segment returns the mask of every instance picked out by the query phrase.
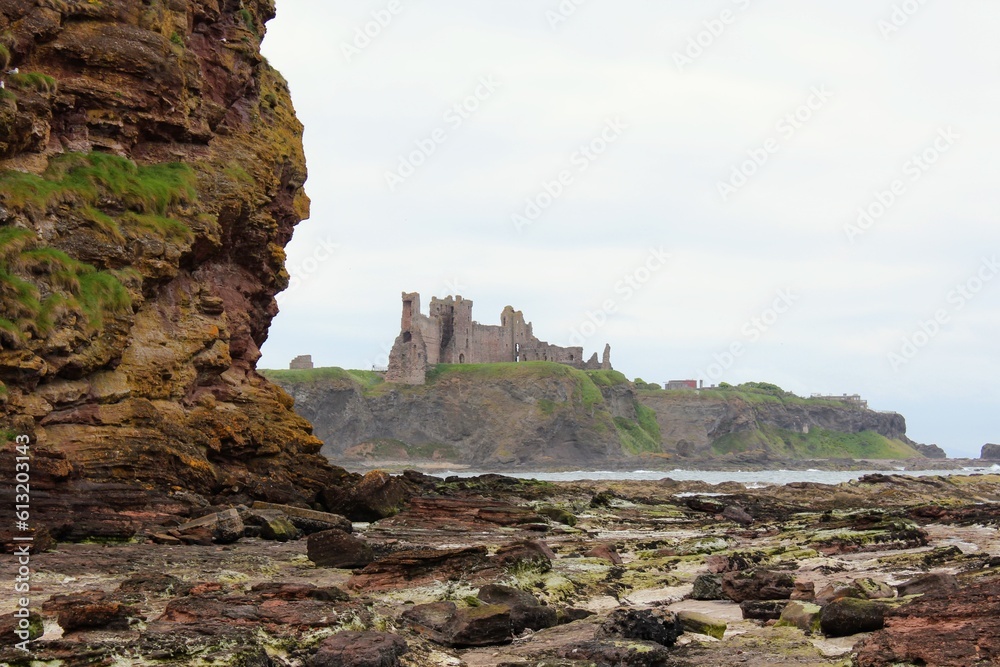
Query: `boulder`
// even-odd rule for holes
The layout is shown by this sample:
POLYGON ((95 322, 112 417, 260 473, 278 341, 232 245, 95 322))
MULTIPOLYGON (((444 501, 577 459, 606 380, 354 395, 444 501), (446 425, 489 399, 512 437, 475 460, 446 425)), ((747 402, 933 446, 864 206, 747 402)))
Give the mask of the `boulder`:
POLYGON ((746 512, 743 508, 738 505, 729 505, 723 510, 722 515, 724 518, 742 525, 749 525, 754 522, 754 518, 746 512))
POLYGON ((11 613, 0 614, 0 641, 5 648, 26 640, 33 641, 44 635, 44 624, 41 615, 31 610, 26 619, 15 618, 11 613), (18 632, 27 632, 26 636, 18 635, 18 632))
POLYGON ((572 527, 576 525, 577 521, 577 517, 571 513, 560 508, 552 507, 543 507, 537 510, 538 514, 547 518, 557 523, 572 527))
POLYGON ((527 630, 536 631, 556 626, 559 622, 558 611, 551 606, 538 606, 518 606, 510 608, 511 627, 514 635, 521 635, 527 630))
POLYGON ((672 646, 683 632, 683 628, 675 613, 661 609, 635 609, 619 607, 611 612, 605 621, 601 624, 598 634, 607 637, 618 637, 648 641, 667 646, 672 646))
POLYGON ((818 633, 820 630, 820 616, 822 608, 818 605, 807 602, 793 600, 786 605, 782 611, 777 625, 796 627, 807 633, 818 633))
POLYGON ((393 553, 373 562, 354 574, 348 582, 348 587, 357 590, 382 590, 398 587, 410 587, 423 585, 438 581, 459 580, 471 581, 497 571, 497 567, 489 557, 485 546, 465 547, 467 548, 406 550, 393 553))
POLYGON ((765 565, 769 559, 763 552, 735 552, 729 555, 715 554, 706 557, 705 563, 710 573, 722 573, 740 571, 761 567, 765 565))
POLYGON ((813 601, 815 598, 815 583, 808 581, 796 581, 793 592, 790 599, 802 601, 813 601))
POLYGON ((80 630, 100 629, 115 630, 127 630, 129 625, 129 618, 144 619, 138 609, 113 598, 98 589, 73 594, 53 596, 43 604, 42 609, 47 612, 56 613, 59 624, 67 634, 80 630))
POLYGON ((368 473, 345 493, 327 504, 332 511, 343 514, 352 521, 367 522, 378 521, 398 514, 403 508, 407 499, 413 495, 413 490, 410 485, 404 478, 390 475, 382 471, 376 470, 368 473))
POLYGON ((556 558, 554 552, 542 541, 535 540, 533 541, 520 541, 509 544, 498 549, 494 557, 495 562, 502 567, 522 566, 529 564, 544 572, 551 569, 551 562, 556 558))
POLYGON ((820 616, 820 626, 823 633, 831 637, 849 636, 863 632, 872 632, 883 628, 885 623, 885 615, 888 608, 883 603, 867 600, 845 597, 834 601, 823 607, 820 616))
POLYGON ((338 529, 349 534, 354 530, 351 521, 342 515, 324 512, 287 505, 268 503, 258 501, 253 504, 252 508, 256 510, 273 510, 282 512, 294 526, 306 534, 310 534, 327 530, 338 529))
POLYGON ((445 644, 454 648, 467 647, 488 646, 509 643, 513 638, 510 608, 504 605, 483 605, 483 606, 458 609, 441 630, 445 644))
POLYGON ((218 514, 218 519, 213 528, 212 533, 213 539, 216 543, 223 544, 230 544, 235 542, 242 538, 244 534, 245 527, 236 509, 230 509, 218 514))
POLYGON ((310 534, 307 539, 307 554, 310 560, 320 567, 340 568, 349 569, 363 568, 374 561, 374 552, 368 543, 339 529, 333 529, 310 534))
POLYGON ((886 583, 870 578, 864 578, 851 581, 838 581, 830 583, 815 595, 815 602, 822 606, 835 600, 847 597, 858 599, 882 599, 895 597, 895 590, 886 583))
POLYGON ((299 530, 282 511, 266 509, 254 509, 244 513, 244 523, 257 528, 256 535, 264 539, 284 542, 297 539, 300 535, 299 530))
POLYGON ((348 601, 350 598, 348 594, 336 586, 320 587, 310 584, 271 582, 265 582, 254 585, 250 592, 259 594, 260 598, 264 600, 271 599, 277 599, 289 601, 306 600, 333 601, 348 601))
POLYGON ((933 665, 937 667, 965 667, 995 664, 1000 660, 1000 580, 994 578, 961 589, 958 593, 933 592, 888 612, 885 629, 877 632, 858 645, 855 660, 856 667, 889 667, 893 665, 933 665))
POLYGON ((488 584, 480 588, 477 594, 477 598, 488 604, 502 605, 506 605, 510 607, 526 606, 539 606, 539 601, 534 596, 527 592, 508 586, 496 584, 488 584))
POLYGON ((939 572, 920 575, 897 586, 899 597, 932 593, 941 593, 946 594, 955 592, 959 590, 958 579, 952 574, 939 572))
POLYGON ((760 620, 765 621, 779 619, 784 609, 788 605, 788 600, 746 600, 740 603, 740 608, 744 619, 760 620))
POLYGON ((584 553, 585 557, 602 559, 619 566, 623 561, 613 545, 601 544, 584 553))
POLYGON ((790 598, 794 589, 794 579, 789 573, 760 569, 742 571, 725 573, 722 577, 722 591, 725 596, 735 602, 743 602, 749 600, 786 600, 790 598))
POLYGON ((722 640, 727 628, 727 623, 703 614, 691 611, 682 611, 677 614, 682 627, 686 631, 709 636, 722 640))
POLYGON ((173 529, 170 533, 184 541, 202 544, 214 542, 224 544, 232 543, 243 537, 244 525, 236 508, 231 508, 221 512, 213 513, 185 523, 173 529))
POLYGON ((722 574, 704 574, 699 576, 695 579, 691 595, 691 599, 704 601, 711 600, 721 600, 726 599, 722 587, 722 574))
POLYGON ((311 667, 400 667, 399 657, 408 651, 407 643, 399 636, 387 633, 346 631, 331 636, 321 642, 317 651, 306 663, 311 667))
POLYGON ((988 444, 983 445, 981 452, 981 459, 991 461, 1000 461, 1000 445, 996 444, 988 444))

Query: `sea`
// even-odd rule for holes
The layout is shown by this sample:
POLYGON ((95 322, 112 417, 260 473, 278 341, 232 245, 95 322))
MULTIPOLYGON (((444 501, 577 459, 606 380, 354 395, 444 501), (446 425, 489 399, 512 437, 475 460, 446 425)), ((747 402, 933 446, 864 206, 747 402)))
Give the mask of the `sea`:
MULTIPOLYGON (((897 471, 839 471, 808 469, 804 470, 710 471, 687 470, 653 471, 646 470, 626 471, 586 471, 582 470, 561 472, 503 472, 504 476, 525 479, 556 482, 589 481, 655 481, 666 479, 681 481, 702 481, 713 485, 728 482, 739 482, 750 488, 759 488, 770 485, 780 485, 796 482, 810 482, 833 485, 851 481, 868 474, 897 474, 916 477, 985 474, 1000 474, 1000 464, 981 467, 965 467, 949 470, 906 470, 901 468, 897 471)), ((478 476, 485 473, 463 470, 434 472, 434 476, 445 477, 452 476, 462 478, 478 476)))

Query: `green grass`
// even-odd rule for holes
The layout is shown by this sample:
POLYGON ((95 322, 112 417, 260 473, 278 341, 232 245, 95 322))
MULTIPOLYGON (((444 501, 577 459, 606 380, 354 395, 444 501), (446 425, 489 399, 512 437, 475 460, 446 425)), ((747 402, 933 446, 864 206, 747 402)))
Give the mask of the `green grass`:
POLYGON ((635 421, 620 417, 614 417, 614 424, 624 451, 633 455, 638 455, 646 453, 662 453, 662 438, 660 428, 654 410, 640 404, 636 400, 635 405, 637 416, 635 421))
POLYGON ((536 406, 541 414, 545 416, 551 416, 555 411, 557 406, 556 402, 549 399, 542 398, 537 400, 536 406))
POLYGON ((594 384, 598 386, 609 387, 624 385, 628 385, 629 381, 625 375, 618 371, 612 370, 590 370, 584 371, 594 384))
POLYGON ((11 88, 23 90, 32 90, 51 94, 56 92, 58 87, 56 79, 48 75, 36 72, 9 74, 6 78, 7 83, 11 88))
POLYGON ((872 431, 865 431, 857 433, 843 433, 814 428, 808 434, 767 426, 759 426, 758 429, 730 434, 715 441, 711 448, 718 454, 734 453, 765 449, 776 456, 801 459, 845 458, 864 459, 903 459, 919 457, 917 452, 902 441, 892 440, 872 431))
POLYGON ((384 378, 382 374, 374 371, 352 370, 347 370, 337 367, 318 368, 298 370, 282 369, 263 369, 259 372, 272 381, 291 384, 312 383, 323 381, 339 381, 360 384, 362 389, 369 389, 384 383, 384 378))
POLYGON ((0 68, 5 70, 9 67, 12 57, 9 48, 5 45, 0 42, 0 68))
POLYGON ((0 196, 9 207, 31 207, 42 210, 59 203, 96 206, 103 196, 110 195, 121 202, 125 209, 138 213, 165 216, 171 206, 196 201, 195 173, 189 166, 179 163, 169 163, 145 166, 139 166, 126 158, 102 153, 69 153, 53 158, 42 176, 15 171, 0 172, 0 196))

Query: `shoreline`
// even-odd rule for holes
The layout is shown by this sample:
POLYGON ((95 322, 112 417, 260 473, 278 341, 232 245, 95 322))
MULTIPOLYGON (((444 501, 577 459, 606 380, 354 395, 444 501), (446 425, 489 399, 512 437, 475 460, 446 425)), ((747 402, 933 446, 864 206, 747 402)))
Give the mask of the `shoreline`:
POLYGON ((902 460, 842 459, 745 461, 723 461, 708 459, 665 462, 648 460, 624 461, 610 461, 599 467, 583 466, 549 466, 541 465, 519 466, 478 465, 466 463, 419 460, 387 460, 353 461, 329 458, 330 462, 349 471, 363 474, 377 469, 394 474, 412 470, 431 475, 447 473, 473 473, 523 476, 537 474, 620 472, 624 473, 647 472, 753 472, 776 471, 873 472, 904 473, 908 472, 953 471, 975 468, 989 469, 1000 462, 980 459, 906 459, 902 460))

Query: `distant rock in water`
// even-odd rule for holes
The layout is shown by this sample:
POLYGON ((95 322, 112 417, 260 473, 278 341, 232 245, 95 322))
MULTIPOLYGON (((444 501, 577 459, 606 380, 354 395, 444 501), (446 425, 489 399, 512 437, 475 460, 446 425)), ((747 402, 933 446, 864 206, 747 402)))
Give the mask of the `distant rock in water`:
POLYGON ((981 459, 992 461, 1000 461, 1000 445, 996 444, 985 444, 982 448, 981 459))
POLYGON ((339 462, 364 462, 429 460, 491 466, 577 466, 583 468, 719 459, 732 462, 767 465, 790 459, 904 459, 945 455, 937 446, 921 449, 906 437, 906 421, 900 414, 871 411, 862 405, 833 400, 801 398, 764 383, 700 390, 655 390, 614 370, 585 370, 558 363, 522 362, 487 364, 442 364, 429 369, 425 385, 413 386, 386 382, 384 373, 326 368, 290 371, 264 371, 265 375, 293 395, 296 411, 314 424, 316 436, 324 441, 323 453, 339 462))
MULTIPOLYGON (((254 371, 277 307, 273 296, 288 285, 283 249, 297 223, 309 214, 301 125, 295 116, 286 82, 258 52, 267 21, 275 14, 272 2, 4 2, 0 22, 5 87, 0 92, 0 413, 1 468, 15 470, 8 441, 24 434, 31 442, 32 519, 47 525, 55 537, 129 536, 144 522, 228 495, 284 503, 316 504, 319 492, 353 479, 318 455, 321 445, 306 421, 292 412, 290 398, 254 371)), ((13 486, 5 486, 0 497, 5 506, 13 506, 13 486)))

